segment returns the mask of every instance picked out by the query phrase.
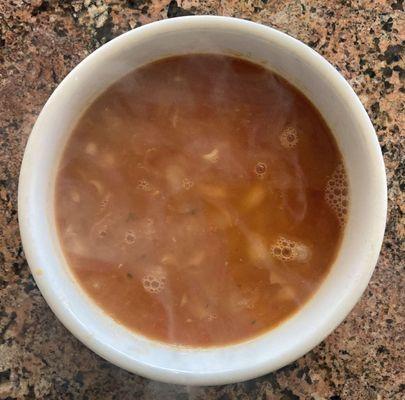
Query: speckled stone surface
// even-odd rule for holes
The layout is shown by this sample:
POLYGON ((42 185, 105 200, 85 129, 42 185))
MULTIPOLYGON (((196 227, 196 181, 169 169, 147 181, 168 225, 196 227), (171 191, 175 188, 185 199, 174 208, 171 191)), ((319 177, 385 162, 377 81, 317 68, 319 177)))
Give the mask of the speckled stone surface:
POLYGON ((404 50, 405 24, 403 0, 246 0, 126 0, 0 0, 0 399, 269 399, 405 399, 404 264, 405 209, 404 188, 404 50), (102 44, 123 32, 158 19, 191 14, 214 14, 241 17, 275 27, 305 42, 328 59, 350 83, 364 104, 376 129, 385 160, 388 179, 389 199, 388 223, 382 252, 373 277, 361 300, 347 318, 326 340, 305 356, 279 371, 245 383, 217 387, 197 388, 168 385, 147 380, 122 370, 101 359, 76 340, 57 320, 46 304, 31 277, 20 242, 17 217, 17 186, 19 169, 24 147, 34 122, 44 103, 60 81, 77 63, 102 44))

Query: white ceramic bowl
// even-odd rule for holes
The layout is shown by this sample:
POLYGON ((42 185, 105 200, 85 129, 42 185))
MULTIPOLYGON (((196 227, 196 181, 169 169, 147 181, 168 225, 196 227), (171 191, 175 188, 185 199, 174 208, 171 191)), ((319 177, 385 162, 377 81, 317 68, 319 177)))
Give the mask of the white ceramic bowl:
POLYGON ((368 283, 376 263, 382 241, 386 215, 386 184, 383 160, 373 127, 361 103, 349 85, 327 61, 304 44, 276 30, 257 24, 232 18, 200 16, 178 18, 153 23, 124 34, 98 49, 78 65, 61 83, 45 105, 33 129, 26 148, 19 183, 19 218, 22 239, 27 259, 38 286, 49 305, 60 320, 77 338, 102 357, 123 368, 149 378, 172 383, 197 385, 220 384, 246 380, 277 369, 293 361, 307 352, 324 339, 346 316, 358 300, 368 283), (94 304, 73 279, 59 244, 54 217, 54 185, 58 162, 71 130, 84 108, 109 85, 137 67, 170 55, 207 52, 237 55, 266 66, 282 76, 302 91, 320 111, 333 133, 343 156, 349 179, 350 201, 349 217, 342 245, 331 271, 315 295, 299 312, 276 328, 261 336, 240 344, 208 349, 185 349, 160 343, 136 334, 119 325, 94 304))

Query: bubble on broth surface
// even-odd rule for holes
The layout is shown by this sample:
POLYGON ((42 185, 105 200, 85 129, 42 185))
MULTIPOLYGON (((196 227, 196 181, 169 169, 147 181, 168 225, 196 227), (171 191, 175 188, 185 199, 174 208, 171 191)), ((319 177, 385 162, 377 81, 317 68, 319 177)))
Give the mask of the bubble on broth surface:
POLYGON ((256 176, 260 178, 264 178, 264 177, 267 173, 267 165, 263 162, 258 162, 255 166, 254 173, 255 171, 256 176))
POLYGON ((276 242, 271 248, 271 253, 273 257, 285 262, 297 261, 298 262, 306 262, 310 258, 311 252, 309 247, 303 243, 288 239, 284 237, 280 236, 276 242))
POLYGON ((188 178, 184 178, 182 181, 182 185, 185 190, 190 190, 194 185, 194 184, 193 180, 192 180, 188 178))
POLYGON ((325 200, 329 206, 335 213, 341 226, 345 224, 347 218, 348 196, 348 186, 347 179, 343 165, 339 164, 336 168, 329 180, 327 182, 325 190, 325 200))
POLYGON ((142 278, 142 283, 145 290, 150 293, 155 294, 159 293, 165 288, 166 282, 166 275, 161 267, 158 267, 153 271, 149 273, 142 278))
POLYGON ((285 148, 290 149, 296 146, 299 140, 298 135, 298 134, 295 128, 294 128, 290 126, 285 128, 284 128, 279 137, 281 145, 285 148))
POLYGON ((131 245, 135 243, 136 237, 135 233, 131 230, 128 230, 125 234, 125 240, 124 238, 125 243, 131 245))

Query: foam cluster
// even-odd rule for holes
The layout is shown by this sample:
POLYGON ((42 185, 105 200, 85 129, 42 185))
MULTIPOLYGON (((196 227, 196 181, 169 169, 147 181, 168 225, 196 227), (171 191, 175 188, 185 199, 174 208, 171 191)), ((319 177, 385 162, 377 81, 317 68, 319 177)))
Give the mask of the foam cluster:
POLYGON ((348 186, 346 174, 343 165, 339 164, 327 182, 325 190, 325 200, 329 206, 335 213, 341 226, 345 224, 347 218, 348 200, 348 186))
POLYGON ((165 288, 166 284, 166 277, 161 268, 156 269, 158 270, 152 272, 148 274, 142 278, 142 282, 144 289, 148 292, 152 294, 157 294, 159 293, 165 288))
POLYGON ((213 313, 212 313, 208 315, 207 318, 208 321, 213 321, 217 319, 218 318, 217 314, 213 313))
POLYGON ((185 190, 190 190, 194 185, 194 184, 193 180, 192 180, 188 178, 184 178, 182 181, 182 185, 185 190))
POLYGON ((290 126, 289 126, 282 130, 279 138, 280 140, 281 145, 285 148, 290 149, 296 146, 299 140, 298 135, 296 129, 290 126))
POLYGON ((150 192, 152 190, 152 186, 149 182, 144 179, 138 181, 137 188, 146 192, 150 192))
POLYGON ((291 261, 300 262, 306 262, 310 258, 311 252, 308 246, 300 242, 288 239, 284 237, 279 237, 275 244, 271 248, 271 253, 273 257, 281 261, 286 262, 293 262, 291 261))
POLYGON ((254 307, 254 303, 253 299, 245 298, 243 298, 243 299, 237 302, 237 306, 250 310, 252 310, 254 307))

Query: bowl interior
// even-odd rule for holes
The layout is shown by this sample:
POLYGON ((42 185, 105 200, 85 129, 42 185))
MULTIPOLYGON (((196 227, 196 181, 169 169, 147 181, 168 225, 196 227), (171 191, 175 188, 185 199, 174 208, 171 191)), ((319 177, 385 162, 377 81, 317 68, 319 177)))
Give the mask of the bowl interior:
POLYGON ((385 177, 382 159, 373 128, 360 102, 344 79, 319 55, 301 43, 275 30, 245 21, 218 17, 187 17, 151 24, 121 36, 96 51, 70 73, 50 98, 37 121, 28 143, 21 172, 19 192, 19 209, 21 232, 25 251, 33 274, 45 298, 58 317, 74 335, 101 356, 126 369, 157 380, 188 384, 218 384, 248 379, 281 367, 302 355, 326 337, 351 309, 365 288, 372 273, 380 248, 385 221, 386 204, 385 177), (294 316, 266 334, 244 343, 219 348, 201 349, 188 349, 165 345, 135 334, 116 323, 94 304, 73 280, 61 250, 55 228, 53 199, 56 168, 70 131, 85 107, 109 85, 137 67, 164 57, 186 53, 220 53, 240 56, 263 65, 284 77, 302 91, 320 111, 335 136, 344 159, 349 178, 350 204, 348 223, 339 254, 330 273, 314 297, 294 316))

